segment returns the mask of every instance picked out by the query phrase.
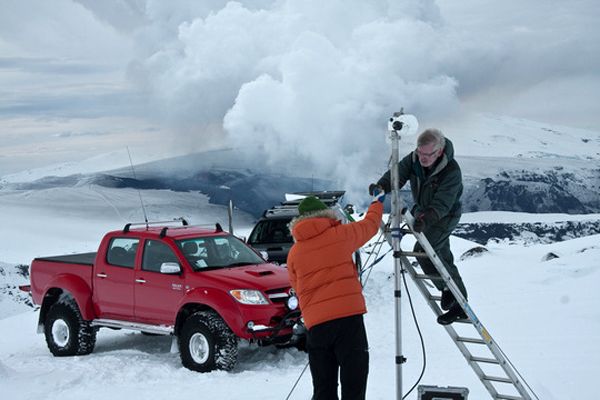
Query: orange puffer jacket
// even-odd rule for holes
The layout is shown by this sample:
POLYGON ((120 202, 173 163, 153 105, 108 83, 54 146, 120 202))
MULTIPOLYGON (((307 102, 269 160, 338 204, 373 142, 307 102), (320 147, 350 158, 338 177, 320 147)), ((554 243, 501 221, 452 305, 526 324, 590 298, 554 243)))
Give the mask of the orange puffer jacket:
POLYGON ((353 253, 377 233, 383 211, 383 205, 377 201, 370 205, 368 212, 363 220, 346 224, 332 218, 331 209, 319 213, 300 217, 291 222, 291 232, 296 242, 289 252, 287 264, 290 281, 298 296, 305 324, 308 328, 330 320, 366 313, 366 307, 356 267, 352 258, 353 253))

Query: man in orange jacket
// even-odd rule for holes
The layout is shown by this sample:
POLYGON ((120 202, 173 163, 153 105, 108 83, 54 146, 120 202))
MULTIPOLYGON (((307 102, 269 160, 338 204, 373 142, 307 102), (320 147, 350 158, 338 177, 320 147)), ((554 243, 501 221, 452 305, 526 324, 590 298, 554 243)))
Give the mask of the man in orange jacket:
POLYGON ((376 193, 364 220, 342 225, 336 213, 315 197, 307 197, 299 205, 300 215, 289 224, 295 243, 289 252, 287 265, 291 284, 298 296, 305 324, 308 329, 307 347, 313 384, 313 400, 337 400, 338 371, 340 375, 342 400, 365 400, 369 358, 367 338, 362 314, 367 311, 356 267, 352 258, 353 253, 377 233, 383 213, 383 201, 385 192, 376 193))

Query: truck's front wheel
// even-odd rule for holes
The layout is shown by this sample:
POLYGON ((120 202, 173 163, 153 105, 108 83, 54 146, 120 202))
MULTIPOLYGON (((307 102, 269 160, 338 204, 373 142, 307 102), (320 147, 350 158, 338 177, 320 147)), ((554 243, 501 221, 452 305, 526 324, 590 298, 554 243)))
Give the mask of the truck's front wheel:
POLYGON ((216 369, 227 370, 233 369, 237 360, 238 348, 238 339, 229 328, 225 322, 215 313, 210 311, 201 311, 193 314, 186 320, 182 328, 179 340, 179 347, 182 364, 189 369, 200 372, 208 372, 216 369))
POLYGON ((54 356, 63 356, 84 355, 92 352, 96 341, 96 330, 90 326, 88 322, 83 319, 77 305, 72 301, 67 302, 57 302, 51 306, 46 317, 44 327, 44 331, 47 344, 50 351, 54 356))

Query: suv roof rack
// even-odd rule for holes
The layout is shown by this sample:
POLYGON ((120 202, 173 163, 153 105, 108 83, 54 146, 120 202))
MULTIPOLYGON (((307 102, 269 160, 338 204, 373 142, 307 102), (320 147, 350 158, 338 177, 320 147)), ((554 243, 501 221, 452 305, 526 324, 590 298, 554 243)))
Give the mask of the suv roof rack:
POLYGON ((286 207, 277 206, 270 209, 266 210, 263 214, 264 217, 275 216, 294 216, 298 214, 298 206, 294 206, 286 207))
POLYGON ((162 221, 143 222, 133 223, 128 223, 124 226, 123 230, 123 234, 129 232, 130 228, 133 226, 145 225, 147 230, 149 227, 149 225, 155 225, 174 224, 181 223, 183 227, 184 226, 188 226, 189 225, 187 221, 183 217, 179 217, 172 220, 162 221))
POLYGON ((344 195, 346 191, 313 191, 309 192, 296 192, 291 194, 299 197, 298 198, 281 202, 280 205, 276 205, 268 209, 263 212, 263 217, 279 217, 296 216, 298 213, 298 205, 305 197, 312 196, 316 197, 329 207, 334 206, 344 195))
POLYGON ((302 201, 304 197, 312 196, 316 197, 327 205, 330 206, 335 204, 345 195, 345 191, 337 190, 339 191, 320 191, 300 192, 296 192, 291 194, 303 197, 291 200, 287 200, 281 203, 283 205, 298 205, 302 201))

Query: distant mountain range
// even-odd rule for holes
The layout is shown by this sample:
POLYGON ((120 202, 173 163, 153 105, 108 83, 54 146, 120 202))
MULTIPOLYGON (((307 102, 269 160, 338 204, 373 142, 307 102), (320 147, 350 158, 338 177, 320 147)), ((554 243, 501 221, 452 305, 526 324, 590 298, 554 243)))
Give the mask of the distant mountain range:
MULTIPOLYGON (((251 167, 235 169, 222 165, 207 165, 201 161, 188 168, 185 162, 178 168, 170 168, 175 163, 192 158, 202 160, 206 153, 153 162, 138 167, 137 178, 131 178, 131 171, 127 169, 98 173, 72 175, 63 177, 50 176, 28 182, 5 184, 9 188, 24 190, 45 189, 55 187, 69 187, 90 184, 114 188, 165 189, 177 191, 199 191, 209 196, 212 204, 227 205, 231 199, 236 207, 257 217, 267 208, 282 201, 283 193, 316 190, 331 190, 338 189, 332 181, 323 178, 297 177, 274 173, 251 167)), ((565 166, 540 165, 540 160, 521 160, 517 162, 499 159, 466 159, 462 160, 464 176, 463 208, 465 212, 486 211, 512 211, 516 212, 584 214, 600 212, 600 168, 592 166, 590 162, 573 161, 565 166), (470 175, 471 168, 481 174, 481 169, 487 169, 491 175, 484 177, 470 175)), ((231 150, 219 152, 223 163, 232 155, 231 150)), ((411 204, 410 196, 405 197, 406 203, 411 204)))
MULTIPOLYGON (((454 143, 464 180, 463 210, 467 212, 484 211, 508 211, 534 213, 554 213, 583 214, 600 212, 600 133, 565 127, 552 127, 532 121, 487 115, 480 115, 459 128, 449 128, 447 133, 454 143)), ((108 154, 103 161, 83 162, 81 168, 71 163, 44 170, 27 171, 4 178, 0 185, 8 188, 29 190, 90 184, 116 188, 169 189, 176 191, 199 191, 209 196, 211 203, 225 205, 232 200, 237 208, 257 217, 267 208, 282 201, 284 192, 319 190, 343 190, 328 176, 303 176, 300 171, 307 170, 301 160, 288 159, 284 169, 270 165, 254 151, 227 148, 148 162, 135 166, 135 173, 122 161, 128 159, 126 155, 108 154), (109 168, 117 159, 123 167, 115 169, 109 168)), ((410 196, 405 197, 410 205, 410 196)))

